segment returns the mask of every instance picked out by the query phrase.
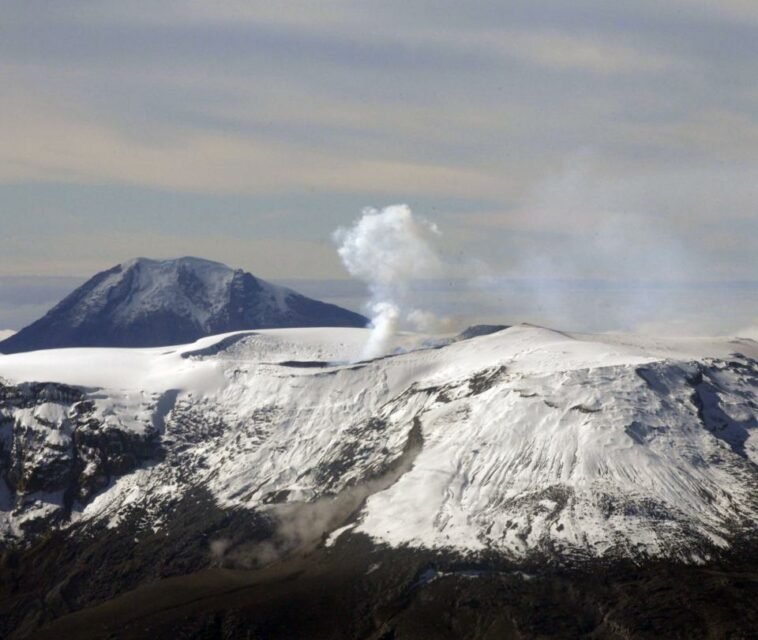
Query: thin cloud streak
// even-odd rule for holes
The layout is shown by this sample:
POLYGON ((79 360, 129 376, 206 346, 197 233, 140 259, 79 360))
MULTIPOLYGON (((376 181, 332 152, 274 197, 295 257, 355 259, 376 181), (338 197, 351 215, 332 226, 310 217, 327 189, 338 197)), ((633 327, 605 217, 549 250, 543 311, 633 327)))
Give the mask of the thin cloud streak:
MULTIPOLYGON (((601 250, 585 250, 597 229, 659 228, 667 244, 695 257, 693 268, 718 279, 755 277, 757 218, 755 214, 758 100, 753 79, 758 77, 758 6, 737 0, 716 4, 685 0, 606 3, 595 0, 492 3, 482 2, 329 3, 330 11, 310 3, 184 2, 160 3, 70 2, 63 6, 33 0, 8 9, 0 29, 0 66, 8 87, 0 99, 0 216, 5 234, 0 239, 0 273, 44 273, 47 268, 80 275, 136 254, 217 253, 207 239, 221 214, 224 227, 218 242, 239 236, 240 246, 271 247, 241 265, 270 277, 295 277, 305 272, 335 278, 340 266, 322 250, 327 231, 351 221, 362 207, 404 201, 445 228, 450 251, 490 265, 498 274, 524 266, 520 254, 548 257, 560 269, 583 252, 582 277, 602 276, 610 268, 601 250), (96 222, 98 251, 79 244, 67 255, 59 255, 54 234, 27 235, 28 220, 47 221, 65 216, 76 234, 96 222), (560 186, 582 155, 591 155, 591 168, 567 190, 560 186), (267 261, 297 247, 297 259, 267 261), (249 224, 240 225, 233 214, 247 208, 249 224), (167 207, 156 192, 173 195, 177 204, 167 207), (557 189, 547 205, 534 195, 557 189), (144 221, 144 237, 125 215, 144 221), (178 202, 197 201, 184 212, 178 202), (128 190, 135 203, 121 202, 128 190)), ((639 245, 654 233, 631 235, 639 245)))

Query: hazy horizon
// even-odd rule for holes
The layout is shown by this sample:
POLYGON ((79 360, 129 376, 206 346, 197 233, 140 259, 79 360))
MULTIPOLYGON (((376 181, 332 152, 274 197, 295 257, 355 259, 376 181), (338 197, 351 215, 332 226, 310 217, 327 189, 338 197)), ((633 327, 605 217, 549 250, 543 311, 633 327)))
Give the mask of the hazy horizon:
MULTIPOLYGON (((528 322, 572 331, 638 331, 663 334, 712 335, 740 334, 749 337, 758 337, 758 282, 740 281, 725 283, 680 282, 676 283, 638 283, 584 280, 510 278, 493 283, 482 282, 473 287, 470 280, 427 280, 416 284, 415 293, 423 304, 451 321, 440 329, 458 330, 475 323, 515 323, 528 322), (638 312, 627 318, 619 317, 635 304, 638 312), (725 307, 732 306, 729 314, 722 313, 725 307), (588 305, 594 310, 587 315, 588 305)), ((18 330, 42 316, 53 306, 94 274, 87 276, 0 276, 0 330, 18 330)), ((304 294, 363 313, 370 296, 366 285, 350 278, 330 279, 289 278, 269 280, 304 294)))

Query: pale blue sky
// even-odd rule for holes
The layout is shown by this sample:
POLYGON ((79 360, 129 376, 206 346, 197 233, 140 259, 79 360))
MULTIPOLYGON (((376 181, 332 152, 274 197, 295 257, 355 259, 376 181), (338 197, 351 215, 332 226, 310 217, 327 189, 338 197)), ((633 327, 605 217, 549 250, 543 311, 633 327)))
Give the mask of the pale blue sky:
POLYGON ((130 257, 199 255, 244 268, 266 278, 345 278, 330 239, 331 231, 357 217, 362 207, 404 202, 440 226, 444 252, 455 262, 494 278, 545 277, 633 280, 758 281, 756 254, 758 247, 758 5, 752 0, 690 0, 469 2, 427 1, 344 2, 48 1, 5 2, 0 34, 0 276, 85 276, 130 257))

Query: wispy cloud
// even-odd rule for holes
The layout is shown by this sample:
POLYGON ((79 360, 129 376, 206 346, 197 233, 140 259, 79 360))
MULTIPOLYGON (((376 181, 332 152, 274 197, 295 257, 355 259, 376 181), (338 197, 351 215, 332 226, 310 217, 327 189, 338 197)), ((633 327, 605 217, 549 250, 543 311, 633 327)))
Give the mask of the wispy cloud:
MULTIPOLYGON (((728 277, 754 277, 758 97, 753 80, 758 73, 758 11, 754 2, 709 3, 690 0, 619 2, 538 0, 503 3, 436 1, 250 3, 235 1, 53 3, 31 0, 6 9, 0 29, 0 65, 5 89, 0 96, 0 274, 60 269, 79 274, 135 253, 212 253, 208 221, 237 201, 235 215, 227 215, 217 241, 234 243, 234 225, 247 216, 254 223, 238 229, 240 258, 246 241, 261 257, 296 250, 298 270, 338 277, 340 268, 319 243, 331 229, 354 218, 361 206, 409 200, 416 210, 447 225, 446 243, 504 269, 517 251, 548 256, 569 241, 578 242, 606 218, 660 227, 688 251, 697 251, 702 269, 728 277), (72 240, 77 250, 56 257, 53 234, 40 233, 35 245, 24 242, 28 219, 49 220, 66 215, 78 231, 97 222, 104 251, 96 254, 72 240), (571 187, 562 186, 583 149, 592 149, 591 170, 571 187), (123 218, 139 218, 147 239, 123 218), (122 203, 126 188, 137 203, 126 208, 122 203), (171 228, 181 230, 182 242, 171 241, 171 228), (547 203, 534 196, 556 190, 547 203)), ((590 250, 582 273, 603 272, 608 263, 590 250)), ((271 275, 298 276, 293 266, 273 261, 271 275)), ((258 272, 251 258, 240 265, 258 272)))
POLYGON ((440 44, 459 49, 462 53, 475 52, 508 60, 517 60, 555 71, 573 71, 597 74, 651 73, 669 71, 682 67, 684 63, 670 54, 658 53, 605 36, 582 33, 567 33, 552 29, 539 29, 523 30, 505 29, 499 30, 480 29, 468 31, 462 30, 449 33, 430 31, 422 31, 419 35, 420 41, 440 44))

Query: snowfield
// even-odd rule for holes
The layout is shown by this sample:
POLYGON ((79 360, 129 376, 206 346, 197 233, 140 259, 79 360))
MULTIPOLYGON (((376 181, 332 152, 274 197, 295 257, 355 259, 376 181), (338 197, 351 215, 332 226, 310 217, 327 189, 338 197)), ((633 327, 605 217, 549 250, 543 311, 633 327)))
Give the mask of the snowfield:
POLYGON ((361 532, 381 543, 469 551, 493 550, 516 558, 543 553, 570 556, 661 555, 699 561, 753 530, 758 513, 758 404, 758 342, 741 338, 659 340, 628 335, 568 334, 532 326, 517 326, 492 334, 429 349, 421 336, 407 334, 396 337, 397 354, 365 362, 355 362, 370 332, 363 329, 282 329, 219 335, 180 347, 141 349, 66 349, 0 356, 0 377, 8 387, 36 381, 70 385, 83 393, 90 423, 128 435, 157 438, 163 452, 161 459, 109 477, 100 489, 66 502, 59 491, 28 490, 16 479, 65 458, 82 425, 82 402, 51 392, 28 406, 0 406, 0 435, 6 455, 24 462, 0 486, 0 533, 9 540, 23 537, 34 522, 107 522, 114 527, 138 506, 154 531, 170 516, 170 504, 193 487, 204 487, 221 506, 268 510, 274 504, 312 502, 365 486, 367 496, 352 529, 340 522, 330 542, 344 532, 361 532), (412 462, 389 487, 377 481, 411 455, 412 462), (416 436, 422 441, 417 450, 409 445, 416 436))

